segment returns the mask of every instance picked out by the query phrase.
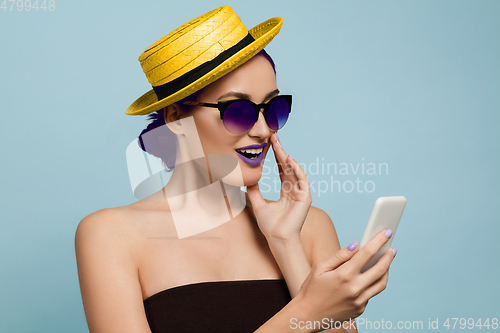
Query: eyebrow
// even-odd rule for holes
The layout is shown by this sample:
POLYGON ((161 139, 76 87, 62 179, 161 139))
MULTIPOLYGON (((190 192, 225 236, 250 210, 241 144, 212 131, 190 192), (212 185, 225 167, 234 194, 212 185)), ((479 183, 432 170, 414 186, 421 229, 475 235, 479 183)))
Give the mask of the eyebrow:
MULTIPOLYGON (((222 99, 229 97, 234 97, 242 99, 246 99, 251 100, 249 95, 245 93, 241 92, 234 91, 230 91, 230 92, 223 94, 216 100, 219 101, 222 99)), ((269 93, 265 96, 264 101, 265 101, 279 94, 279 90, 277 89, 275 89, 275 90, 269 93)))

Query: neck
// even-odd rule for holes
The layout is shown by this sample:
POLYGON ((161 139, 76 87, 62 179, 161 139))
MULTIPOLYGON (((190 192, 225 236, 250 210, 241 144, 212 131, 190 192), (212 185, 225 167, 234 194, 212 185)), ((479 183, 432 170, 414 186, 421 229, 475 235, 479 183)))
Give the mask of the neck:
POLYGON ((242 184, 242 177, 238 162, 233 156, 221 155, 210 155, 192 159, 182 153, 188 151, 181 146, 185 145, 180 139, 177 160, 182 162, 175 165, 171 178, 164 189, 164 196, 169 206, 179 238, 188 237, 214 228, 228 222, 242 211, 246 204, 246 197, 239 184, 242 184))

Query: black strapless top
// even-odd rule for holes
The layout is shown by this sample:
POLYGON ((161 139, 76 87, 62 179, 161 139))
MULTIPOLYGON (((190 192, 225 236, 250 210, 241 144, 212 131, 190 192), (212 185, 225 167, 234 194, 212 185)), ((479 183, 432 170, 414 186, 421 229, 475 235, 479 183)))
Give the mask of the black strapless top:
POLYGON ((268 279, 266 280, 247 280, 202 282, 175 287, 160 292, 151 296, 143 301, 148 322, 153 333, 210 332, 235 332, 240 333, 253 332, 261 326, 283 308, 292 299, 284 279, 268 279))

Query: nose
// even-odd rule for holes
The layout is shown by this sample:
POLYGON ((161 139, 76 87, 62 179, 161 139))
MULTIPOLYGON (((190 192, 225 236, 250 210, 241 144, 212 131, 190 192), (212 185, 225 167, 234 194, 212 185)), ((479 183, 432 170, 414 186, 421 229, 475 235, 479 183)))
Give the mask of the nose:
POLYGON ((272 133, 270 129, 267 124, 261 109, 259 113, 258 120, 250 130, 248 133, 249 136, 260 137, 267 137, 271 135, 272 133))

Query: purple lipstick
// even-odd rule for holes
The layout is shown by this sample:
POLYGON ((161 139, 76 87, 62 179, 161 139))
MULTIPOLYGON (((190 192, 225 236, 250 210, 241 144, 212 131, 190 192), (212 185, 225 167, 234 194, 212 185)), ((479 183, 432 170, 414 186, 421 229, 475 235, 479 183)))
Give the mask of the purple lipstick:
POLYGON ((242 147, 236 149, 237 154, 241 160, 249 165, 253 166, 257 166, 261 164, 263 160, 264 156, 264 149, 267 145, 267 142, 262 144, 255 144, 242 147))

